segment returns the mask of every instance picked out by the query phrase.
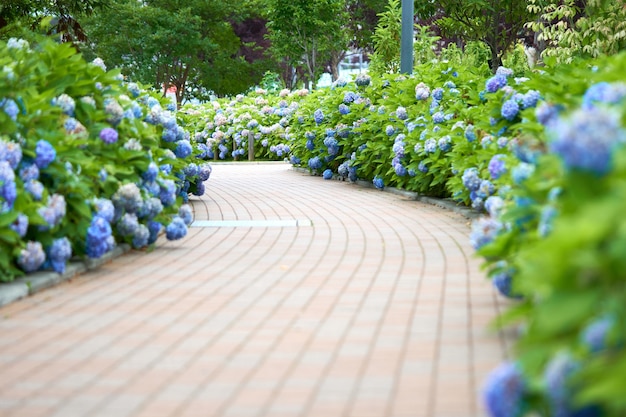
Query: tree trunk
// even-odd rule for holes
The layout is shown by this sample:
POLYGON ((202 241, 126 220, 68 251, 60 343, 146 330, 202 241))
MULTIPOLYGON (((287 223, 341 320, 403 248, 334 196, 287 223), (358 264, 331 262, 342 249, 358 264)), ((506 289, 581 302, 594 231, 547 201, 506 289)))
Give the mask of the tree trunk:
POLYGON ((331 55, 330 66, 332 81, 336 81, 339 77, 339 65, 345 56, 345 51, 337 52, 339 51, 333 51, 331 55))

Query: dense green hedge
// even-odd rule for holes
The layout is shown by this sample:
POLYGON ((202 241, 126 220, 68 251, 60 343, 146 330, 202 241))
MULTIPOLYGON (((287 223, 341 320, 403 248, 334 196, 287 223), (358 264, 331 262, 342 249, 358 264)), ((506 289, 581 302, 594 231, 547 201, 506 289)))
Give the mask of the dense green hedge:
POLYGON ((626 159, 624 124, 626 53, 614 57, 562 66, 547 66, 526 74, 515 74, 503 67, 494 76, 473 68, 452 68, 445 61, 418 66, 412 76, 394 74, 372 79, 364 75, 353 81, 337 81, 332 87, 307 94, 282 92, 281 97, 269 96, 262 91, 185 109, 185 120, 198 141, 211 150, 216 158, 246 158, 248 134, 252 130, 257 157, 288 158, 294 165, 306 167, 327 179, 335 177, 371 180, 376 187, 392 186, 453 200, 486 213, 474 223, 470 238, 496 288, 504 295, 518 300, 499 321, 501 326, 518 326, 521 334, 515 348, 515 360, 496 369, 485 384, 484 401, 492 416, 523 416, 534 412, 548 416, 625 416, 626 358, 622 344, 626 337, 626 300, 624 274, 626 267, 626 159), (273 150, 289 148, 279 156, 273 150))
POLYGON ((69 46, 46 41, 32 47, 24 40, 12 39, 0 43, 0 269, 0 281, 9 281, 25 273, 45 269, 63 272, 71 256, 98 258, 119 243, 126 242, 139 249, 153 244, 159 232, 164 229, 169 240, 185 236, 192 210, 185 204, 188 192, 203 193, 202 181, 208 178, 210 166, 196 157, 200 152, 176 120, 175 107, 133 83, 125 81, 117 70, 107 72, 101 60, 88 63, 69 46))

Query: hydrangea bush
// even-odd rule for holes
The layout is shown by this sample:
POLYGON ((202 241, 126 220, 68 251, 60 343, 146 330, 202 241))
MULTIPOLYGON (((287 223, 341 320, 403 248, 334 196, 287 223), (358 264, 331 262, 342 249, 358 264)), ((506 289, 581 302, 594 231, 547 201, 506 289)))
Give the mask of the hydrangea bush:
POLYGON ((167 234, 169 238, 180 238, 186 234, 186 223, 178 213, 190 193, 203 194, 203 182, 210 174, 210 166, 199 157, 201 152, 177 121, 175 107, 132 82, 126 82, 117 70, 107 71, 101 59, 88 63, 69 46, 45 41, 32 48, 26 41, 12 39, 0 45, 0 204, 0 280, 9 281, 25 273, 45 269, 64 272, 66 264, 73 256, 99 258, 123 241, 140 249, 154 243, 160 231, 176 223, 176 233, 167 234))
POLYGON ((511 308, 497 321, 500 326, 517 326, 520 336, 512 360, 496 368, 484 385, 484 404, 491 416, 622 416, 626 414, 623 392, 626 382, 624 271, 626 267, 626 145, 626 83, 623 77, 626 66, 626 54, 564 66, 547 66, 520 75, 503 66, 494 74, 486 74, 479 68, 432 62, 415 67, 413 75, 388 74, 381 77, 358 76, 354 81, 338 80, 329 88, 302 95, 282 91, 281 97, 271 97, 259 92, 187 110, 188 126, 203 138, 219 136, 209 147, 214 150, 225 147, 219 158, 232 158, 244 129, 260 129, 254 134, 257 156, 280 159, 288 157, 292 163, 326 179, 369 180, 376 188, 395 187, 448 199, 474 208, 485 215, 473 223, 470 239, 497 291, 514 300, 511 308), (262 152, 264 139, 269 146, 289 145, 280 156, 262 152), (279 108, 291 108, 289 116, 278 120, 263 117, 279 108), (241 121, 256 119, 255 128, 241 121), (263 128, 279 124, 273 132, 263 128), (292 103, 277 104, 288 97, 292 103))

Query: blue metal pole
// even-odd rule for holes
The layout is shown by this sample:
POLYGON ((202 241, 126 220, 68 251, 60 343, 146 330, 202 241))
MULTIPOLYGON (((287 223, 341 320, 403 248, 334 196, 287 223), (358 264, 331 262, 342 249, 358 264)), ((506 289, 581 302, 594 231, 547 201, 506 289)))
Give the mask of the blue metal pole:
POLYGON ((400 70, 402 73, 411 74, 413 67, 413 52, 414 30, 414 0, 402 0, 402 18, 401 41, 401 61, 400 70))

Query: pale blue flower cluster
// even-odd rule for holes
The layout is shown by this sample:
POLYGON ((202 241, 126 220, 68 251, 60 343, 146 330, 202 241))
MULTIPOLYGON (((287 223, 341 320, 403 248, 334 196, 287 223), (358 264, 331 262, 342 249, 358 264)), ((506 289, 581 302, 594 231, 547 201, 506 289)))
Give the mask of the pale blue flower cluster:
POLYGON ((384 184, 384 179, 379 176, 375 176, 372 182, 376 189, 383 189, 385 185, 384 184))
POLYGON ((17 261, 18 266, 25 272, 33 272, 38 270, 44 263, 46 259, 46 256, 41 243, 36 241, 30 241, 26 243, 26 247, 22 249, 19 253, 17 261))
POLYGON ((182 238, 187 235, 188 230, 184 220, 179 216, 174 216, 171 222, 167 225, 165 231, 167 240, 177 240, 182 238))
POLYGON ((55 239, 52 244, 48 249, 48 255, 47 257, 53 270, 58 273, 64 273, 66 268, 66 264, 72 255, 72 251, 71 242, 66 237, 62 237, 64 238, 55 239))
POLYGON ((497 179, 504 175, 507 171, 505 160, 506 155, 502 154, 495 154, 491 159, 488 165, 488 170, 492 179, 497 179))

